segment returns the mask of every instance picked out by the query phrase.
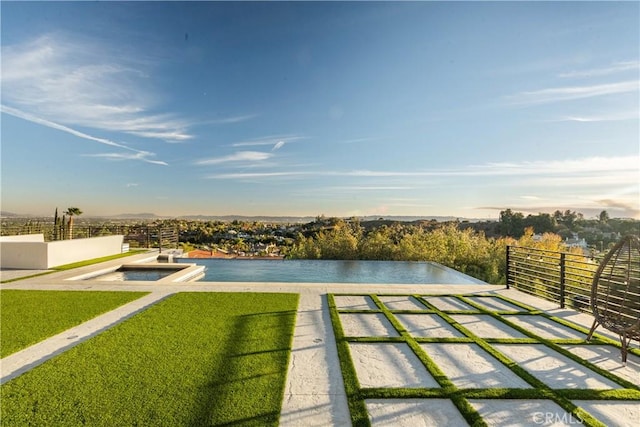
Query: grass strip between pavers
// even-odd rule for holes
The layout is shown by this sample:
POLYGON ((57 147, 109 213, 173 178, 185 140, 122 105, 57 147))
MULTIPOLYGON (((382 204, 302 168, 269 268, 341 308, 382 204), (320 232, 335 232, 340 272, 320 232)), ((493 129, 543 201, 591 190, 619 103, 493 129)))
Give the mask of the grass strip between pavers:
POLYGON ((148 294, 148 292, 71 291, 13 290, 0 290, 0 329, 1 347, 0 354, 2 358, 84 322, 148 294))
POLYGON ((349 409, 353 427, 369 427, 370 423, 364 400, 361 393, 361 389, 354 366, 352 362, 348 345, 349 341, 345 337, 341 323, 333 294, 328 294, 327 298, 337 349, 349 409))
POLYGON ((2 409, 3 425, 81 425, 104 426, 144 425, 153 426, 237 425, 276 426, 279 419, 293 337, 298 299, 298 294, 184 292, 173 295, 106 331, 10 381, 2 386, 2 409))
MULTIPOLYGON (((352 422, 356 425, 371 425, 366 410, 365 399, 404 398, 446 398, 451 400, 471 426, 487 425, 467 399, 540 399, 551 400, 588 426, 605 426, 602 422, 583 409, 575 405, 571 400, 601 400, 640 401, 640 387, 601 368, 577 356, 559 345, 564 344, 593 345, 577 339, 546 339, 508 320, 509 315, 538 315, 579 332, 587 333, 582 327, 550 315, 540 310, 499 295, 469 295, 473 297, 485 297, 498 298, 525 311, 519 312, 500 310, 492 310, 460 294, 440 295, 408 295, 335 294, 341 296, 362 296, 371 298, 378 308, 373 310, 343 310, 336 307, 333 293, 329 295, 331 316, 336 337, 340 337, 338 344, 341 365, 345 379, 349 378, 350 388, 347 392, 350 408, 356 408, 357 416, 352 411, 352 422), (442 388, 360 388, 355 368, 349 352, 349 342, 390 343, 405 342, 442 388), (489 388, 485 389, 457 389, 419 344, 434 343, 474 343, 532 386, 534 388, 520 389, 489 388), (535 344, 544 345, 600 375, 620 385, 623 389, 604 390, 584 389, 552 389, 492 346, 492 344, 535 344), (354 313, 384 313, 387 319, 400 335, 400 337, 344 337, 339 314, 354 313), (463 338, 413 338, 394 315, 405 313, 436 314, 465 336, 463 338), (486 314, 530 338, 501 338, 483 339, 455 321, 450 314, 486 314), (404 296, 413 298, 425 306, 425 310, 389 310, 378 296, 404 296), (440 310, 424 298, 429 296, 452 297, 470 306, 471 310, 440 310)), ((613 340, 599 336, 593 340, 601 344, 616 344, 613 340)))

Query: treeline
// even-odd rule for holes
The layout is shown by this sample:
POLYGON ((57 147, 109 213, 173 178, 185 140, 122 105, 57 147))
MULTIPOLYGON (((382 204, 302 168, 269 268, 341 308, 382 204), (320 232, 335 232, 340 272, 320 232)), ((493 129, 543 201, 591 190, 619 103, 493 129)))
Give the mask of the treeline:
POLYGON ((488 283, 504 285, 506 272, 506 246, 514 244, 525 246, 558 251, 566 250, 560 236, 550 233, 545 233, 540 240, 533 240, 533 229, 529 227, 518 240, 509 237, 499 238, 487 238, 483 233, 468 229, 460 229, 456 223, 448 223, 430 231, 418 226, 399 225, 385 226, 366 232, 358 221, 350 221, 338 220, 332 227, 320 230, 312 236, 306 237, 300 234, 288 252, 287 258, 303 259, 376 260, 412 261, 433 261, 452 268, 488 283))
POLYGON ((500 212, 500 216, 494 231, 497 235, 519 238, 524 234, 524 230, 528 227, 532 227, 536 233, 543 233, 548 232, 557 234, 564 238, 571 238, 576 235, 580 238, 584 238, 590 245, 595 246, 602 242, 606 246, 610 243, 617 241, 621 236, 629 234, 638 234, 640 230, 640 222, 634 219, 626 218, 610 218, 608 212, 604 210, 594 219, 586 219, 582 213, 568 210, 562 212, 558 210, 552 214, 542 213, 535 215, 530 214, 526 216, 523 213, 507 209, 500 212))

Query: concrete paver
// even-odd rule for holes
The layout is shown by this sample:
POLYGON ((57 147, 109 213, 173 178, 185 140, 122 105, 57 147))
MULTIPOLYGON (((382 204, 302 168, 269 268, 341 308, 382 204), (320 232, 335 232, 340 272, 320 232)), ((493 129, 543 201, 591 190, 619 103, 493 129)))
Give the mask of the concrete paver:
POLYGON ((574 400, 573 403, 583 408, 596 417, 608 426, 625 427, 636 427, 640 418, 640 404, 637 402, 619 401, 585 400, 574 400))
POLYGON ((507 312, 509 311, 518 312, 527 311, 522 308, 497 298, 489 296, 490 297, 486 297, 469 297, 468 299, 482 306, 487 309, 494 311, 503 311, 507 312))
MULTIPOLYGON (((563 348, 604 370, 614 374, 634 384, 640 384, 640 357, 633 354, 628 354, 626 366, 620 363, 620 349, 610 345, 562 345, 563 348)), ((640 412, 640 403, 637 408, 640 412)))
POLYGON ((459 299, 452 297, 431 297, 423 297, 423 299, 437 308, 441 310, 456 310, 473 311, 477 311, 476 308, 459 300, 459 299))
POLYGON ((292 350, 288 371, 280 420, 280 425, 293 427, 304 426, 346 426, 351 424, 340 367, 337 361, 337 351, 334 344, 335 340, 327 308, 326 296, 307 293, 302 293, 300 297, 292 350))
POLYGON ((619 385, 603 377, 563 355, 541 344, 494 344, 494 348, 501 352, 521 366, 550 387, 560 389, 564 388, 571 389, 613 389, 620 388, 619 385))
POLYGON ((428 343, 419 345, 434 361, 453 383, 457 387, 461 389, 468 388, 532 388, 529 384, 514 373, 496 359, 475 344, 459 343, 428 343))
POLYGON ((409 334, 415 337, 437 338, 452 337, 463 337, 464 335, 448 323, 441 317, 435 314, 396 314, 395 316, 405 328, 409 334))
POLYGON ((551 426, 553 427, 582 425, 580 419, 566 411, 551 400, 528 400, 510 399, 506 400, 490 399, 469 399, 470 404, 477 410, 488 425, 498 427, 510 427, 551 426))
POLYGON ((392 388, 396 387, 419 388, 427 388, 440 387, 433 377, 432 377, 418 358, 405 343, 350 343, 349 347, 354 364, 361 387, 381 387, 392 388))
POLYGON ((463 426, 467 424, 466 422, 451 400, 445 399, 371 399, 366 401, 367 410, 370 415, 371 422, 373 427, 429 427, 456 426, 463 426))
POLYGON ((520 315, 516 315, 506 317, 507 320, 532 332, 541 337, 551 339, 585 339, 586 335, 575 330, 564 326, 558 323, 540 316, 520 315))
POLYGON ((427 308, 413 297, 411 296, 382 296, 378 298, 382 301, 387 309, 392 310, 427 310, 427 308))
POLYGON ((452 314, 451 318, 469 330, 473 332, 473 334, 481 338, 527 338, 527 336, 492 317, 489 315, 478 315, 470 314, 458 315, 452 314))
POLYGON ((339 315, 345 336, 381 336, 385 337, 390 336, 400 336, 383 313, 360 313, 352 314, 348 313, 339 315))

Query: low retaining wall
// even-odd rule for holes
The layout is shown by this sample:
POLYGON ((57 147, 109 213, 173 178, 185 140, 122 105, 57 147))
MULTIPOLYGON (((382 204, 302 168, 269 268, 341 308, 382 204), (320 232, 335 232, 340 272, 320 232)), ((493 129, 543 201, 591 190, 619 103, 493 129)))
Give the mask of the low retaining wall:
POLYGON ((42 234, 14 236, 7 236, 0 238, 0 266, 4 268, 25 269, 46 269, 62 265, 122 253, 123 236, 119 235, 49 242, 45 242, 42 234))

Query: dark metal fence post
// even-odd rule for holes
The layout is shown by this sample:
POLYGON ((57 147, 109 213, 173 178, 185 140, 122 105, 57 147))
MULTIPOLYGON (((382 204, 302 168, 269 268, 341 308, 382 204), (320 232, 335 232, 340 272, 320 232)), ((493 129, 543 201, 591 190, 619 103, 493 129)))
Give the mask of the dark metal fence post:
POLYGON ((565 292, 566 288, 565 279, 565 272, 566 268, 565 263, 565 253, 560 253, 560 308, 564 308, 565 306, 565 292))
POLYGON ((510 250, 511 246, 507 244, 506 249, 506 288, 509 289, 510 287, 509 283, 510 277, 510 250))

